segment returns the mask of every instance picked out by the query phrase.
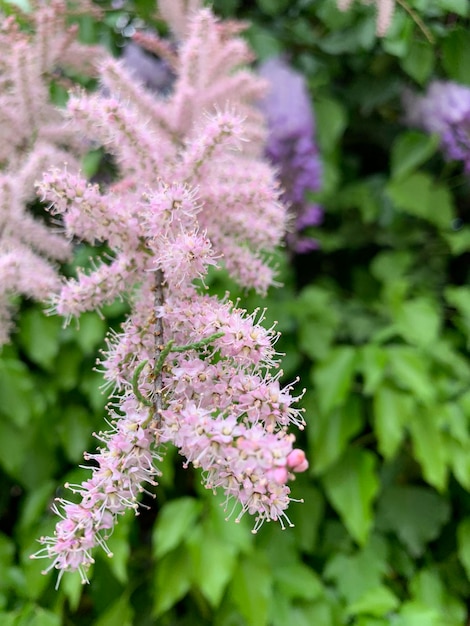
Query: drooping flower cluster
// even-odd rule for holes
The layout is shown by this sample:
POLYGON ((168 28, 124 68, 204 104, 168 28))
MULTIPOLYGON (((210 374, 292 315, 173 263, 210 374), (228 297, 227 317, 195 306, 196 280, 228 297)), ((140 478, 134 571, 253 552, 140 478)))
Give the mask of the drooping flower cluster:
MULTIPOLYGON (((178 50, 174 91, 164 100, 157 99, 133 79, 122 63, 109 59, 101 66, 102 94, 72 94, 67 109, 70 126, 102 143, 114 156, 121 176, 109 189, 101 189, 70 170, 51 169, 39 186, 39 194, 62 219, 67 234, 88 241, 106 241, 113 256, 90 273, 80 272, 75 280, 66 281, 55 302, 56 311, 68 318, 123 296, 130 300, 132 311, 119 333, 110 333, 101 365, 105 379, 115 392, 110 432, 98 434, 103 447, 85 458, 93 459, 92 478, 69 488, 79 496, 78 504, 60 500, 55 509, 60 518, 54 536, 41 539, 44 547, 35 557, 51 558, 51 567, 64 571, 78 570, 86 583, 92 548, 100 544, 108 552, 106 539, 118 517, 130 508, 137 510, 138 494, 155 484, 161 443, 173 443, 189 463, 202 468, 205 487, 222 489, 237 511, 237 521, 246 512, 256 515, 254 531, 269 519, 290 525, 286 512, 290 499, 289 479, 309 466, 303 453, 294 447, 294 436, 287 431, 290 424, 303 428, 304 422, 290 387, 282 389, 274 344, 278 334, 261 326, 262 313, 248 314, 227 299, 221 301, 207 294, 203 283, 209 267, 223 262, 230 273, 244 285, 264 292, 274 278, 265 255, 282 240, 286 218, 274 173, 262 158, 263 118, 255 105, 265 84, 243 66, 251 57, 243 41, 205 9, 189 17, 176 10, 177 34, 185 33, 178 50)), ((174 9, 174 1, 166 0, 161 6, 174 9)))
MULTIPOLYGON (((49 3, 34 1, 30 14, 21 16, 23 21, 30 19, 27 29, 20 29, 14 17, 1 16, 0 43, 2 53, 0 59, 0 318, 0 344, 7 342, 11 325, 11 293, 18 293, 37 299, 43 299, 60 284, 53 261, 66 260, 71 253, 68 242, 42 221, 34 217, 27 207, 35 200, 34 182, 49 166, 67 161, 72 169, 78 167, 77 158, 86 148, 79 139, 65 127, 61 113, 50 101, 50 87, 52 82, 60 79, 63 68, 79 68, 82 73, 93 71, 93 60, 97 55, 97 48, 81 46, 76 40, 76 27, 66 27, 66 19, 69 14, 65 1, 55 0, 49 3)), ((84 2, 79 10, 88 10, 88 3, 84 2)), ((101 59, 107 53, 100 51, 101 59)))
POLYGON ((450 81, 436 81, 430 84, 425 94, 421 96, 407 92, 404 97, 404 103, 407 121, 411 125, 439 135, 441 142, 441 147, 447 159, 452 160, 462 161, 466 172, 470 174, 470 88, 450 81))
POLYGON ((301 233, 306 228, 321 223, 323 212, 317 204, 306 201, 305 195, 307 191, 319 191, 321 184, 321 164, 314 136, 315 124, 309 96, 303 77, 280 58, 270 58, 259 67, 260 75, 269 82, 269 92, 261 102, 262 108, 268 118, 269 134, 266 149, 267 156, 277 168, 283 191, 283 200, 288 205, 295 220, 294 231, 287 234, 287 243, 297 253, 309 252, 317 247, 317 241, 301 233))
MULTIPOLYGON (((395 7, 395 0, 361 0, 365 4, 370 4, 371 2, 375 2, 377 9, 377 16, 376 31, 378 36, 383 37, 387 32, 391 24, 395 7)), ((337 4, 340 10, 345 11, 349 9, 354 0, 337 0, 337 4)))

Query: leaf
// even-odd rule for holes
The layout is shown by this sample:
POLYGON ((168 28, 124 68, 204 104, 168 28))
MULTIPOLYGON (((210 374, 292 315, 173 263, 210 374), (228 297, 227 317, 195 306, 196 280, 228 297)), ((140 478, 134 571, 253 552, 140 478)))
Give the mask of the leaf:
POLYGON ((372 505, 378 491, 379 483, 376 473, 377 460, 374 454, 368 451, 351 447, 336 465, 329 469, 322 479, 328 499, 339 514, 344 524, 354 539, 362 545, 366 542, 373 520, 373 514, 372 505))
POLYGON ((457 530, 458 557, 465 570, 468 580, 470 580, 470 518, 468 517, 460 521, 457 530))
POLYGON ((119 623, 119 626, 132 626, 133 622, 133 611, 126 593, 126 595, 121 596, 118 600, 97 619, 94 626, 115 626, 119 623))
POLYGON ((26 426, 31 420, 35 412, 36 407, 43 409, 44 405, 43 397, 36 390, 32 379, 25 364, 19 361, 11 359, 5 359, 0 362, 0 394, 1 400, 0 413, 7 416, 15 425, 21 428, 26 426))
POLYGON ((157 560, 154 581, 154 616, 157 617, 162 614, 177 603, 190 590, 192 579, 190 558, 186 547, 180 546, 177 549, 157 560))
POLYGON ((272 578, 270 570, 266 563, 258 553, 254 553, 248 557, 242 558, 234 574, 230 590, 232 600, 246 620, 248 626, 265 626, 268 622, 268 613, 272 589, 272 578))
POLYGON ((194 524, 199 515, 202 508, 202 503, 194 498, 184 497, 169 502, 164 505, 159 513, 153 532, 153 550, 154 556, 158 559, 183 543, 188 531, 194 524))
POLYGON ((372 535, 366 546, 351 555, 346 555, 335 549, 331 552, 332 556, 326 565, 324 572, 324 578, 334 582, 338 592, 345 598, 348 604, 352 604, 359 600, 368 591, 379 587, 384 576, 389 569, 388 546, 384 538, 378 535, 372 535))
POLYGON ((438 489, 443 490, 447 483, 448 475, 446 452, 443 439, 440 430, 438 422, 439 417, 438 408, 432 407, 426 410, 418 406, 409 424, 409 428, 413 444, 414 454, 421 466, 423 471, 423 475, 426 481, 438 489))
POLYGON ((392 180, 386 188, 386 192, 397 208, 430 222, 441 228, 448 229, 455 215, 455 211, 451 194, 446 186, 435 182, 430 175, 420 172, 396 180, 392 180))
POLYGON ((417 486, 392 486, 383 491, 378 501, 376 520, 377 528, 384 531, 392 531, 405 546, 414 557, 420 557, 425 551, 427 543, 437 538, 442 528, 450 516, 450 507, 447 500, 430 489, 417 486))
POLYGON ((327 354, 334 338, 339 321, 339 315, 335 308, 331 292, 314 286, 308 286, 301 293, 292 309, 292 314, 299 322, 298 339, 301 349, 313 359, 323 359, 327 354))
POLYGON ((219 606, 228 583, 231 579, 236 566, 238 550, 234 545, 224 541, 221 537, 213 533, 213 529, 206 525, 197 528, 191 535, 187 542, 191 560, 193 581, 193 585, 199 588, 212 607, 216 608, 219 606))
POLYGON ((269 15, 277 15, 285 11, 288 7, 290 3, 290 0, 256 0, 256 2, 259 7, 261 11, 269 15))
POLYGON ((359 369, 364 378, 364 385, 363 394, 369 395, 375 392, 377 388, 381 383, 384 377, 388 360, 387 354, 387 350, 380 346, 370 343, 360 347, 359 369))
POLYGON ((466 28, 458 27, 451 30, 446 38, 443 42, 442 47, 443 54, 442 63, 447 74, 450 79, 463 84, 470 85, 470 48, 468 45, 468 32, 466 28))
POLYGON ((345 129, 347 124, 347 115, 345 107, 337 101, 330 98, 322 98, 315 101, 315 111, 317 134, 318 142, 324 153, 328 154, 332 152, 345 129))
POLYGON ((413 173, 418 167, 429 159, 437 150, 439 146, 439 136, 426 134, 416 131, 408 131, 408 132, 400 134, 393 144, 391 152, 391 172, 393 180, 403 178, 413 173))
POLYGON ((97 313, 91 312, 87 312, 80 315, 79 328, 75 336, 77 342, 81 348, 84 354, 93 354, 98 346, 103 343, 106 332, 107 326, 105 322, 97 313))
POLYGON ((417 81, 420 85, 424 84, 431 74, 433 70, 435 61, 435 57, 433 48, 429 42, 423 41, 413 40, 406 55, 400 59, 400 63, 405 72, 417 81))
POLYGON ((402 606, 399 614, 394 621, 394 626, 442 626, 442 617, 437 609, 430 608, 418 602, 405 602, 402 606))
POLYGON ((106 559, 106 564, 110 569, 118 581, 124 585, 128 582, 128 575, 127 566, 131 548, 129 540, 129 535, 134 517, 129 511, 126 515, 120 517, 114 527, 112 537, 107 541, 113 555, 112 558, 101 556, 106 559))
POLYGON ((312 377, 316 387, 316 391, 320 410, 323 414, 327 414, 334 408, 341 405, 344 401, 351 387, 353 375, 356 363, 356 353, 355 349, 349 346, 339 346, 331 349, 326 360, 314 367, 312 373, 312 377))
POLYGON ((391 375, 396 384, 410 391, 425 404, 429 404, 433 402, 435 398, 436 391, 432 384, 429 372, 429 364, 421 352, 414 348, 406 346, 393 345, 388 347, 388 353, 391 375))
POLYGON ((467 0, 439 0, 439 3, 442 8, 450 12, 455 13, 463 17, 467 17, 470 11, 470 7, 467 0))
POLYGON ((425 347, 437 340, 440 328, 441 322, 439 311, 437 304, 427 298, 415 298, 415 299, 404 302, 395 313, 394 318, 396 328, 403 338, 410 343, 421 347, 425 347))
POLYGON ((83 452, 88 446, 90 438, 91 427, 91 423, 88 410, 83 406, 79 405, 69 404, 62 413, 62 418, 57 427, 57 430, 64 450, 69 460, 76 463, 83 457, 83 452))
POLYGON ((309 485, 305 486, 298 484, 293 487, 295 497, 304 501, 289 508, 289 517, 294 525, 294 529, 292 531, 295 535, 297 544, 301 551, 311 554, 316 546, 319 528, 324 517, 325 507, 325 499, 322 492, 314 487, 309 485))
POLYGON ((47 370, 51 369, 60 347, 60 336, 61 322, 59 318, 55 317, 47 317, 43 312, 36 308, 25 311, 21 317, 19 327, 19 340, 22 347, 30 359, 36 364, 47 370))
POLYGON ((400 603, 399 599, 394 595, 390 589, 382 585, 368 590, 357 600, 346 608, 347 613, 351 615, 365 614, 380 617, 385 615, 398 607, 400 603))
POLYGON ((446 441, 446 448, 448 455, 448 462, 456 479, 462 486, 465 490, 470 491, 470 454, 469 445, 463 445, 459 442, 452 439, 446 441))
POLYGON ((321 474, 329 467, 338 460, 352 437, 361 431, 364 423, 363 405, 359 398, 352 396, 348 400, 343 406, 335 409, 329 414, 320 413, 312 425, 313 443, 312 457, 314 469, 316 474, 321 474))
POLYGON ((274 572, 274 581, 280 593, 292 599, 313 600, 320 598, 324 593, 325 589, 318 575, 313 572, 311 568, 301 563, 292 563, 276 569, 274 572))
POLYGON ((410 394, 399 391, 389 386, 384 385, 379 388, 374 397, 374 430, 377 436, 379 449, 382 455, 387 459, 393 457, 404 437, 406 427, 413 413, 415 403, 413 398, 410 394))

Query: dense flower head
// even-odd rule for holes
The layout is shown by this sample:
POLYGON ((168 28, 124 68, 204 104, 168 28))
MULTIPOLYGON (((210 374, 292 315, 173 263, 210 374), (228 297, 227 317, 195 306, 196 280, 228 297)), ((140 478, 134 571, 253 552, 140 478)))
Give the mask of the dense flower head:
POLYGON ((436 80, 430 84, 425 94, 421 96, 409 92, 405 94, 404 103, 407 120, 410 125, 422 128, 431 133, 437 133, 440 137, 442 150, 448 160, 457 160, 463 162, 466 172, 470 172, 470 88, 451 81, 440 81, 436 80))
MULTIPOLYGON (((94 59, 106 57, 106 52, 96 47, 87 47, 77 43, 77 28, 66 26, 70 11, 65 1, 55 0, 49 2, 32 2, 32 10, 17 21, 14 16, 6 17, 1 15, 0 42, 2 53, 0 60, 0 274, 0 345, 8 340, 12 313, 9 296, 14 293, 41 300, 61 285, 55 263, 68 259, 72 251, 69 243, 58 231, 33 216, 29 209, 35 198, 34 182, 49 167, 67 162, 71 170, 78 169, 78 159, 87 147, 82 140, 65 126, 62 114, 50 100, 50 86, 63 73, 62 80, 68 80, 66 70, 79 66, 82 74, 95 71, 94 59)), ((82 2, 80 10, 92 10, 89 2, 82 2)))
POLYGON ((295 232, 288 234, 287 243, 298 253, 308 252, 318 246, 314 240, 302 234, 303 229, 321 223, 323 213, 320 207, 307 201, 304 194, 309 191, 318 191, 321 185, 321 164, 314 136, 315 128, 314 118, 308 92, 302 75, 295 71, 282 58, 269 58, 259 68, 260 75, 268 81, 270 88, 268 94, 262 101, 262 108, 266 113, 269 129, 269 134, 266 149, 267 156, 278 169, 278 174, 283 190, 283 200, 290 206, 294 221, 295 232))
POLYGON ((119 331, 111 331, 98 365, 114 395, 110 416, 111 431, 97 435, 102 447, 84 458, 93 461, 92 478, 68 487, 79 497, 79 502, 58 501, 54 510, 60 517, 54 536, 40 539, 44 547, 35 557, 52 559, 48 569, 79 570, 84 583, 93 560, 92 549, 99 545, 109 554, 106 541, 119 517, 128 509, 138 512, 138 494, 155 486, 162 443, 175 445, 187 463, 202 469, 202 481, 209 490, 222 489, 238 520, 246 513, 255 515, 254 532, 266 521, 277 520, 284 527, 291 524, 286 512, 291 498, 288 482, 309 466, 304 454, 294 446, 295 436, 289 432, 289 426, 305 427, 302 411, 293 407, 296 401, 291 385, 283 388, 275 345, 279 333, 263 327, 264 312, 249 313, 226 297, 221 300, 208 294, 205 285, 208 267, 221 264, 243 285, 264 292, 274 279, 266 256, 282 239, 287 216, 274 175, 262 154, 264 131, 258 109, 254 105, 264 83, 238 64, 247 59, 246 45, 218 22, 209 10, 203 9, 189 17, 172 7, 180 38, 174 90, 164 100, 153 97, 118 61, 108 60, 101 66, 102 92, 98 94, 73 93, 66 108, 70 126, 106 148, 116 159, 119 178, 107 188, 91 184, 80 174, 67 168, 50 170, 38 185, 38 192, 54 215, 60 215, 67 237, 108 243, 109 253, 91 270, 64 282, 54 301, 55 310, 69 319, 120 297, 127 299, 132 310, 119 331), (231 102, 220 102, 226 89, 231 102))

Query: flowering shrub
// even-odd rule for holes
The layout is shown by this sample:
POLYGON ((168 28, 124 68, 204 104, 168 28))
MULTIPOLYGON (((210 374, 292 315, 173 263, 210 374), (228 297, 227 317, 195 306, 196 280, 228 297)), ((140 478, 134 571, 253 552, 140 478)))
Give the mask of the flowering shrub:
MULTIPOLYGON (((215 21, 210 12, 195 15, 195 3, 166 2, 156 17, 152 1, 100 2, 105 18, 78 16, 80 41, 104 41, 120 52, 121 30, 148 25, 135 40, 172 67, 173 85, 162 97, 137 85, 124 64, 100 53, 100 91, 72 91, 66 110, 66 137, 80 139, 65 160, 48 164, 45 177, 36 175, 38 199, 26 209, 39 218, 43 206, 50 206, 49 223, 71 237, 75 256, 64 267, 52 304, 61 315, 45 316, 35 302, 21 301, 10 343, 3 347, 0 368, 0 623, 19 625, 105 624, 176 626, 284 626, 288 624, 334 626, 467 626, 470 588, 469 281, 468 175, 460 161, 441 159, 438 134, 410 126, 403 105, 403 93, 427 93, 435 80, 470 86, 468 39, 469 5, 458 0, 400 0, 385 36, 376 37, 377 3, 354 2, 343 12, 335 0, 214 1, 215 13, 251 20, 243 35, 238 22, 215 21), (315 254, 300 255, 273 249, 289 222, 279 201, 291 180, 279 184, 263 158, 267 136, 257 105, 268 85, 247 68, 252 58, 241 34, 261 59, 285 58, 306 83, 314 101, 315 141, 322 163, 322 185, 314 194, 324 213, 315 254), (290 382, 299 376, 307 389, 296 404, 290 382), (106 397, 98 390, 103 381, 111 397, 103 426, 106 397), (29 559, 39 547, 46 559, 29 559), (98 373, 90 371, 99 348, 98 373), (87 449, 85 468, 75 469, 87 449), (285 507, 291 497, 305 502, 285 507), (173 24, 170 37, 162 18, 173 24), (270 289, 274 277, 284 287, 270 289), (61 330, 62 318, 73 323, 61 330)), ((74 72, 53 71, 47 78, 51 100, 57 102, 63 80, 90 84, 74 72)), ((32 35, 26 16, 17 14, 21 29, 32 35)), ((1 3, 11 15, 12 3, 1 3)))
POLYGON ((110 262, 97 262, 96 268, 64 283, 53 304, 56 311, 68 319, 124 296, 131 302, 131 312, 120 333, 112 332, 101 364, 104 376, 117 395, 110 413, 111 431, 97 435, 105 447, 85 457, 94 462, 91 479, 68 487, 80 496, 79 504, 60 499, 54 510, 62 517, 53 536, 40 540, 47 548, 36 555, 52 558, 51 566, 63 571, 78 570, 84 582, 93 559, 90 550, 98 544, 111 554, 105 542, 120 514, 138 507, 138 494, 145 490, 144 484, 155 486, 162 444, 173 443, 191 464, 203 469, 208 489, 222 488, 229 501, 233 497, 241 506, 236 521, 246 512, 257 515, 253 532, 269 519, 292 525, 285 511, 290 501, 288 480, 309 466, 302 451, 293 448, 294 436, 286 432, 291 422, 303 428, 302 412, 292 408, 291 388, 281 390, 274 343, 278 335, 261 327, 262 314, 249 316, 230 302, 200 293, 208 269, 223 255, 225 267, 244 285, 265 292, 273 275, 262 254, 278 244, 284 232, 284 208, 278 201, 278 189, 270 170, 260 157, 262 132, 260 114, 249 104, 260 92, 261 84, 250 72, 237 68, 250 57, 242 40, 230 36, 207 9, 188 16, 183 30, 179 14, 176 27, 185 31, 175 66, 177 77, 170 97, 159 101, 144 90, 118 62, 108 59, 99 68, 105 95, 72 94, 66 106, 70 124, 88 138, 101 141, 118 163, 119 178, 106 194, 69 169, 52 169, 38 186, 40 197, 54 215, 61 215, 67 237, 91 242, 108 242, 110 262), (231 103, 221 111, 218 100, 231 94, 231 103))

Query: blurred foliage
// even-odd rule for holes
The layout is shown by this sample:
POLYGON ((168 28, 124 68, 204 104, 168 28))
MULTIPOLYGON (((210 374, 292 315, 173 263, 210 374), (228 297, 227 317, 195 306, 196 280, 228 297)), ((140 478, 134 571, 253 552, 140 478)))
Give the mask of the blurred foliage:
MULTIPOLYGON (((81 317, 80 328, 61 329, 61 321, 25 302, 13 344, 3 350, 0 366, 0 623, 9 626, 97 625, 226 626, 466 626, 470 591, 470 183, 458 164, 443 163, 436 139, 405 127, 400 97, 406 88, 421 89, 435 76, 470 84, 469 3, 465 0, 406 0, 397 7, 392 27, 384 39, 376 39, 374 7, 355 2, 348 13, 338 12, 335 0, 214 0, 214 9, 225 17, 235 15, 253 22, 246 34, 260 59, 281 52, 305 75, 311 90, 324 169, 324 189, 311 198, 325 206, 325 224, 311 232, 321 243, 320 251, 293 259, 280 251, 278 260, 283 288, 272 291, 264 302, 251 294, 240 294, 246 307, 268 306, 267 323, 277 320, 286 382, 300 375, 308 425, 300 444, 307 448, 312 470, 293 484, 293 497, 305 503, 292 505, 289 513, 295 526, 285 531, 270 523, 253 537, 249 519, 226 521, 218 499, 201 487, 195 470, 182 470, 178 455, 169 449, 155 500, 146 500, 139 516, 123 519, 110 542, 114 560, 97 555, 92 584, 83 590, 77 576, 66 575, 56 592, 54 572, 42 577, 41 562, 28 561, 38 535, 50 533, 54 521, 47 508, 65 480, 76 482, 83 450, 94 446, 89 433, 102 427, 104 396, 99 392, 100 376, 91 370, 109 324, 117 326, 124 311, 121 305, 81 317)), ((103 22, 81 18, 84 39, 104 42, 118 52, 125 27, 153 17, 154 2, 138 0, 131 3, 98 3, 106 9, 103 22)), ((213 278, 210 289, 222 292, 233 285, 221 276, 213 278)), ((99 159, 95 154, 88 164, 92 171, 99 159)))

